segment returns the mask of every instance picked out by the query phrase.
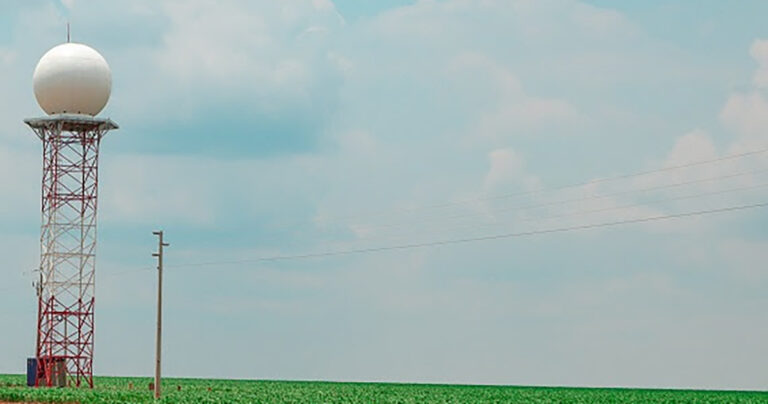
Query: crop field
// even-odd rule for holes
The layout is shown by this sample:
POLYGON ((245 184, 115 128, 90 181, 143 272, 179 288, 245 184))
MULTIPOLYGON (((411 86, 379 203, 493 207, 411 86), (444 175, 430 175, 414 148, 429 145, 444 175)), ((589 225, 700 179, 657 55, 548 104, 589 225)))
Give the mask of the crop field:
MULTIPOLYGON (((439 385, 411 384, 309 382, 187 379, 166 379, 163 384, 164 396, 161 403, 412 403, 648 403, 768 403, 768 392, 699 391, 683 390, 561 388, 539 387, 439 385)), ((26 387, 24 375, 0 375, 0 402, 89 403, 155 403, 148 388, 149 378, 100 377, 95 380, 96 389, 35 389, 26 387)))

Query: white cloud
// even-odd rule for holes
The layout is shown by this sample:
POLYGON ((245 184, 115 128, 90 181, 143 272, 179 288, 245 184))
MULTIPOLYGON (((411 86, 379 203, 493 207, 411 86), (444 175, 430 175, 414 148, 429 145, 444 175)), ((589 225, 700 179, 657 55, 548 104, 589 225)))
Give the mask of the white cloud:
POLYGON ((750 49, 750 54, 758 62, 758 68, 754 75, 753 80, 755 85, 760 88, 768 88, 768 40, 757 39, 753 43, 750 49))
POLYGON ((17 53, 11 49, 0 47, 0 65, 5 65, 2 67, 7 67, 16 61, 17 57, 17 53))
MULTIPOLYGON (((702 130, 694 130, 678 138, 664 161, 653 166, 660 167, 671 167, 715 159, 733 154, 756 151, 766 147, 768 141, 765 135, 768 131, 768 102, 762 93, 756 90, 742 93, 736 93, 729 96, 719 114, 719 118, 724 127, 731 130, 734 136, 723 146, 717 147, 713 136, 702 130)), ((703 209, 719 208, 724 206, 762 202, 754 197, 761 191, 760 185, 764 182, 762 172, 766 168, 760 155, 752 155, 744 158, 728 159, 720 163, 696 165, 691 167, 642 176, 633 181, 639 187, 663 186, 669 184, 691 182, 695 183, 681 187, 673 187, 661 194, 674 196, 684 192, 692 194, 722 190, 745 188, 745 190, 722 194, 718 197, 705 198, 684 202, 690 211, 694 206, 703 209)), ((729 222, 727 217, 709 219, 705 221, 687 221, 679 223, 663 223, 651 227, 671 231, 701 232, 705 229, 716 232, 723 229, 723 224, 729 222)), ((755 87, 763 87, 762 77, 765 63, 768 59, 768 41, 755 40, 750 52, 760 65, 754 78, 755 87)))
POLYGON ((562 100, 529 98, 518 102, 506 103, 498 107, 493 111, 486 114, 480 119, 475 134, 496 139, 512 138, 529 135, 542 130, 548 130, 551 134, 566 130, 566 128, 572 129, 574 124, 579 124, 582 119, 580 114, 567 102, 562 100))
POLYGON ((736 131, 741 138, 741 141, 749 140, 760 143, 766 144, 768 141, 764 134, 768 132, 768 103, 762 93, 757 92, 742 94, 734 94, 727 101, 720 114, 720 118, 725 126, 736 131))
MULTIPOLYGON (((723 153, 718 150, 711 135, 700 129, 696 129, 679 137, 675 142, 672 148, 667 154, 664 160, 653 165, 658 168, 682 166, 688 164, 717 159, 723 157, 723 153)), ((634 181, 636 186, 643 187, 662 186, 666 184, 680 183, 699 179, 714 178, 725 175, 743 172, 755 167, 736 160, 734 161, 726 161, 721 164, 704 164, 641 176, 634 181)), ((700 183, 684 189, 702 191, 716 189, 723 185, 714 181, 700 183)), ((743 185, 745 180, 749 182, 749 176, 731 181, 730 185, 743 185)))
POLYGON ((312 4, 316 10, 335 10, 335 6, 331 0, 312 0, 312 4))
POLYGON ((672 149, 668 154, 663 166, 674 166, 717 158, 717 152, 710 136, 703 130, 698 129, 688 133, 677 139, 672 149))
POLYGON ((730 152, 739 152, 764 147, 768 144, 767 132, 768 134, 768 103, 763 92, 758 90, 768 88, 768 40, 756 39, 750 49, 750 54, 758 63, 758 67, 754 75, 753 82, 755 87, 753 91, 732 94, 728 99, 722 109, 719 116, 720 120, 725 127, 735 132, 736 137, 729 147, 730 152))
POLYGON ((573 5, 573 20, 579 27, 593 35, 599 36, 604 35, 615 35, 620 32, 623 36, 638 35, 636 31, 629 20, 620 12, 612 9, 604 9, 583 4, 584 3, 577 3, 573 5))
POLYGON ((525 191, 533 188, 539 186, 539 180, 525 171, 525 159, 512 149, 498 149, 490 152, 488 156, 490 161, 490 165, 489 170, 485 177, 484 184, 484 188, 489 195, 501 194, 505 187, 514 186, 521 186, 525 191))
POLYGON ((336 28, 335 13, 332 3, 325 1, 282 3, 260 2, 258 7, 244 7, 241 2, 225 1, 210 2, 200 1, 194 2, 167 2, 164 10, 170 21, 170 28, 164 36, 164 45, 157 53, 158 61, 170 78, 188 83, 195 82, 199 85, 211 84, 242 87, 249 91, 261 92, 268 88, 288 86, 305 87, 309 68, 308 63, 317 61, 311 59, 313 55, 300 49, 300 32, 310 30, 318 31, 336 28))
MULTIPOLYGON (((685 134, 678 138, 660 166, 674 166, 699 161, 709 160, 728 155, 758 150, 768 145, 768 102, 762 92, 755 89, 744 92, 731 94, 725 102, 719 114, 719 120, 725 128, 730 130, 733 136, 725 144, 718 147, 713 136, 705 131, 698 129, 685 134)), ((663 173, 664 177, 674 178, 678 180, 689 179, 702 175, 713 176, 725 174, 729 172, 760 169, 762 165, 758 155, 752 158, 736 159, 718 164, 708 164, 670 173, 663 173)), ((757 70, 754 83, 755 87, 763 87, 760 77, 768 60, 768 40, 755 40, 750 52, 760 65, 757 70)), ((643 178, 639 180, 653 183, 663 174, 643 178)), ((754 182, 753 178, 746 177, 745 182, 754 182)))
POLYGON ((476 124, 471 135, 498 140, 525 136, 545 130, 551 132, 559 132, 584 122, 584 119, 572 104, 562 99, 531 96, 525 92, 519 78, 506 66, 486 55, 474 53, 464 53, 457 56, 448 64, 447 77, 465 99, 479 109, 476 124))

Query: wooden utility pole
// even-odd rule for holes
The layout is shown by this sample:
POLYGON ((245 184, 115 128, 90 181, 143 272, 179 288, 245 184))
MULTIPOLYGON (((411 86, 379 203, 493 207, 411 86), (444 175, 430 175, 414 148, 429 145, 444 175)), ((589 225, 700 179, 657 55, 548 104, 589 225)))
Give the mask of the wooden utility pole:
POLYGON ((159 399, 161 394, 161 349, 162 327, 162 282, 163 260, 163 249, 170 245, 163 242, 163 230, 153 232, 153 235, 158 236, 158 252, 151 255, 158 258, 158 284, 157 315, 156 346, 156 360, 154 384, 154 393, 155 399, 159 399))

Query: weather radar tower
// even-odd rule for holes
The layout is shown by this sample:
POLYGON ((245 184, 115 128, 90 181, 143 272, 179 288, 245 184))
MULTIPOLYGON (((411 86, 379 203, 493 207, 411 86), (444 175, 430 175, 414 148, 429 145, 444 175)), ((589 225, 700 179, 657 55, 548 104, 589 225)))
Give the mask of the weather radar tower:
POLYGON ((43 146, 42 207, 40 278, 37 285, 38 307, 36 345, 37 369, 35 379, 35 386, 93 386, 94 317, 95 264, 99 144, 108 131, 119 128, 112 120, 95 117, 107 104, 111 91, 111 71, 105 59, 91 47, 76 43, 65 43, 50 49, 39 61, 33 74, 34 92, 38 103, 48 116, 24 120, 41 141, 43 146))

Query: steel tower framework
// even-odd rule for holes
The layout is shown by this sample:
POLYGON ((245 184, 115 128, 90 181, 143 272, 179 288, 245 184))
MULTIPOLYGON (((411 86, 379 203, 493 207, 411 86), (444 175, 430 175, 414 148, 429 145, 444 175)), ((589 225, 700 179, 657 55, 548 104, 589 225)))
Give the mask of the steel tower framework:
POLYGON ((24 120, 43 143, 42 209, 40 279, 37 290, 38 298, 37 337, 36 347, 37 367, 36 386, 57 386, 68 385, 93 387, 94 315, 95 267, 99 146, 104 134, 119 127, 110 120, 80 115, 60 114, 47 117, 24 120))

